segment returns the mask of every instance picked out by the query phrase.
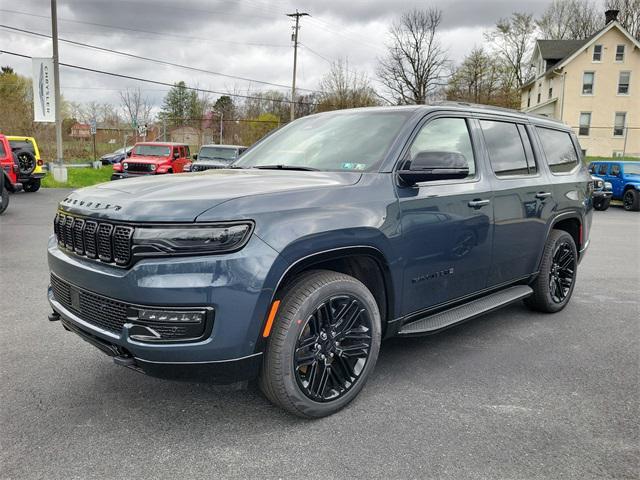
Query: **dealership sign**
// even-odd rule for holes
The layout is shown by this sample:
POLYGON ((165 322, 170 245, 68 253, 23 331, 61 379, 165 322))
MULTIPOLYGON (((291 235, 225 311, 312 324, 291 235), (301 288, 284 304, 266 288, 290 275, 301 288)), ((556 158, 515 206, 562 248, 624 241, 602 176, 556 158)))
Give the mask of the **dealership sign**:
POLYGON ((34 119, 37 122, 55 122, 55 102, 53 68, 53 58, 37 58, 32 58, 33 76, 34 119))

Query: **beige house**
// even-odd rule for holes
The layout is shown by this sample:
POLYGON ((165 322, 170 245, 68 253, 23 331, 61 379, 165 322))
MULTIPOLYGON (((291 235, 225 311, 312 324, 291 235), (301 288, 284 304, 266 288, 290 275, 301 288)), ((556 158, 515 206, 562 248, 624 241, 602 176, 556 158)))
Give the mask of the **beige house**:
POLYGON ((532 60, 535 76, 521 89, 521 110, 559 119, 573 127, 586 155, 610 157, 621 156, 640 156, 640 43, 627 32, 616 20, 617 11, 606 12, 607 25, 587 40, 537 40, 532 60))

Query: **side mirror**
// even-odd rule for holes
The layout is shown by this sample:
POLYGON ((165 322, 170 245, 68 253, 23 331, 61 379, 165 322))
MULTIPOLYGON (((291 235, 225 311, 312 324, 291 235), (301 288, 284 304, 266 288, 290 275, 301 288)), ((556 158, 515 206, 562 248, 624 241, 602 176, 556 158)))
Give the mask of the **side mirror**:
POLYGON ((198 154, 193 154, 192 157, 193 160, 197 160, 198 156, 198 154))
POLYGON ((397 173, 404 184, 411 186, 421 182, 437 180, 456 179, 461 179, 466 178, 469 174, 468 164, 466 159, 460 152, 432 151, 421 151, 410 161, 406 161, 402 169, 397 173))
POLYGON ((175 160, 180 158, 180 154, 177 150, 175 153, 174 151, 173 158, 175 160))
POLYGON ((131 150, 127 152, 126 151, 126 156, 129 157, 131 157, 132 153, 132 150, 131 150))

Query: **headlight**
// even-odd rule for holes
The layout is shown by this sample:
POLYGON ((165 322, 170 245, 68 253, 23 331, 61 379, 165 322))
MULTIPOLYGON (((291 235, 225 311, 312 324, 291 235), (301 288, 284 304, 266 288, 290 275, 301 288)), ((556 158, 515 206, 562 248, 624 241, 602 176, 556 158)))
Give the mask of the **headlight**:
POLYGON ((187 226, 136 227, 133 239, 134 254, 178 254, 201 253, 217 253, 234 251, 243 247, 247 242, 253 227, 252 223, 234 223, 232 224, 224 224, 204 226, 197 225, 187 226))
POLYGON ((604 186, 604 182, 601 180, 596 180, 595 183, 596 188, 600 189, 604 186))
POLYGON ((124 170, 125 168, 125 171, 128 167, 128 163, 127 162, 123 162, 122 165, 124 170))
POLYGON ((604 189, 607 190, 612 190, 612 183, 608 182, 604 182, 604 189))
POLYGON ((190 172, 192 167, 191 168, 191 164, 188 164, 184 165, 183 171, 188 172, 190 172))
POLYGON ((157 167, 155 164, 151 164, 150 166, 150 170, 153 171, 155 171, 157 167))

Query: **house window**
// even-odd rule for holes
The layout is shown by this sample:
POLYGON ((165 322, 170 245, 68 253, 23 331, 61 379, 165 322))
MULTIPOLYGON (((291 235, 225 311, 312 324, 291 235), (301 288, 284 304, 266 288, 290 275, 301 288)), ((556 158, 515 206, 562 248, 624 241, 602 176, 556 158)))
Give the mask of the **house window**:
POLYGON ((530 107, 531 105, 531 89, 528 90, 527 103, 527 107, 530 107))
POLYGON ((591 112, 583 112, 580 114, 579 125, 579 136, 588 136, 590 132, 591 112))
POLYGON ((600 62, 602 59, 602 45, 596 45, 594 46, 593 55, 593 62, 600 62))
POLYGON ((553 89, 551 86, 548 90, 548 99, 551 99, 553 95, 553 89))
POLYGON ((627 71, 619 73, 618 89, 617 93, 620 95, 628 95, 629 93, 630 76, 631 72, 627 71))
MULTIPOLYGON (((621 151, 613 151, 613 158, 622 158, 623 156, 623 152, 621 151)), ((618 167, 618 172, 619 170, 619 165, 618 167)), ((613 175, 613 170, 612 173, 613 175)), ((615 168, 615 165, 614 166, 615 168)))
POLYGON ((587 155, 587 150, 585 149, 581 149, 582 158, 585 158, 587 155))
POLYGON ((537 103, 540 103, 541 101, 541 94, 542 93, 538 92, 537 97, 537 103))
POLYGON ((613 134, 615 136, 624 136, 624 132, 626 123, 626 112, 616 112, 615 116, 613 134))
POLYGON ((582 95, 593 95, 594 89, 595 72, 584 72, 583 77, 582 95))
POLYGON ((624 61, 625 49, 625 45, 617 45, 616 48, 615 61, 618 62, 622 62, 624 61))

